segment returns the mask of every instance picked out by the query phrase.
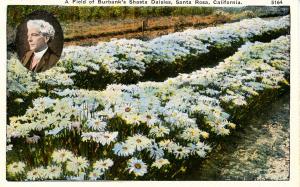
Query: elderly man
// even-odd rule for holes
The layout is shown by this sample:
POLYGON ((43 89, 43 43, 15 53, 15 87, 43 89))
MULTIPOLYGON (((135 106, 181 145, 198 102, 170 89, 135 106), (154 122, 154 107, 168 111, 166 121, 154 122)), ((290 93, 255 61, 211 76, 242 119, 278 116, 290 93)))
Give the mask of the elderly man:
POLYGON ((30 51, 27 52, 22 59, 22 64, 28 69, 34 72, 41 72, 47 70, 55 65, 59 58, 48 46, 49 42, 54 39, 55 31, 52 25, 49 23, 43 20, 30 20, 27 22, 27 26, 28 32, 27 31, 28 42, 30 47, 30 51))

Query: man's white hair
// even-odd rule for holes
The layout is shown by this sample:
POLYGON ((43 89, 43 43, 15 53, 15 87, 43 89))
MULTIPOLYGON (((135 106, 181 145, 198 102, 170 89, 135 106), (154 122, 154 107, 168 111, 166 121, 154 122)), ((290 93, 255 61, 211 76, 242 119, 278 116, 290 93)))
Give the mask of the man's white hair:
POLYGON ((43 20, 29 20, 27 23, 27 28, 35 27, 35 28, 39 29, 39 30, 43 36, 47 36, 48 37, 52 40, 54 39, 55 34, 55 30, 54 28, 50 23, 43 20))

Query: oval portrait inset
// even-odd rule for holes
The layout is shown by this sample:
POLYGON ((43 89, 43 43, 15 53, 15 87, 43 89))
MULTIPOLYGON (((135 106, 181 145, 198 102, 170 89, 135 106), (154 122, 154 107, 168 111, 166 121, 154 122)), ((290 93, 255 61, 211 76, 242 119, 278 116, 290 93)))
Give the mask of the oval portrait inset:
POLYGON ((26 17, 26 19, 18 26, 17 31, 16 40, 17 52, 20 60, 23 65, 29 70, 37 73, 45 71, 55 66, 59 59, 61 55, 63 47, 63 32, 59 22, 57 20, 52 14, 46 11, 34 11, 26 17))

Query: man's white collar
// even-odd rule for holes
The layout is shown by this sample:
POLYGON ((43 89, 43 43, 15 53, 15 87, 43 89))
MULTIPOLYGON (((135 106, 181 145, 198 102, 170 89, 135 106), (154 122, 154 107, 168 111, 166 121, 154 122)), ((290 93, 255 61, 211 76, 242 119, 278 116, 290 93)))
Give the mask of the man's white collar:
POLYGON ((48 49, 48 46, 47 48, 39 52, 34 52, 34 58, 37 59, 41 59, 48 49))

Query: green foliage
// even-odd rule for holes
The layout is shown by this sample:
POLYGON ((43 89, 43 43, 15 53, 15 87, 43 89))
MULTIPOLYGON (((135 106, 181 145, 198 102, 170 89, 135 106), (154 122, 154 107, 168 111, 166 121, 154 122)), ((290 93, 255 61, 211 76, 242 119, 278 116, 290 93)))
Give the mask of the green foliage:
POLYGON ((13 5, 9 5, 7 11, 7 21, 8 25, 15 27, 29 14, 34 11, 39 10, 45 10, 53 14, 61 22, 85 21, 96 20, 119 19, 134 18, 143 17, 141 18, 150 17, 170 16, 191 15, 209 15, 221 10, 230 13, 240 13, 245 11, 249 13, 250 12, 253 14, 252 17, 257 16, 272 16, 285 15, 289 13, 289 7, 259 7, 253 6, 240 8, 238 7, 228 7, 224 8, 212 7, 125 7, 116 6, 106 7, 89 7, 67 6, 35 6, 13 5))
POLYGON ((79 7, 73 6, 69 7, 63 6, 32 6, 15 5, 11 6, 8 6, 7 13, 8 16, 7 21, 10 26, 15 26, 21 22, 27 15, 36 10, 45 10, 51 13, 61 21, 63 22, 82 21, 87 21, 99 19, 105 20, 106 19, 123 19, 127 18, 148 17, 152 17, 178 15, 207 15, 212 13, 216 8, 206 7, 122 7, 118 6, 108 7, 79 7))
POLYGON ((213 13, 217 8, 207 7, 177 7, 173 10, 175 11, 172 11, 172 15, 176 16, 183 15, 208 15, 213 13))

